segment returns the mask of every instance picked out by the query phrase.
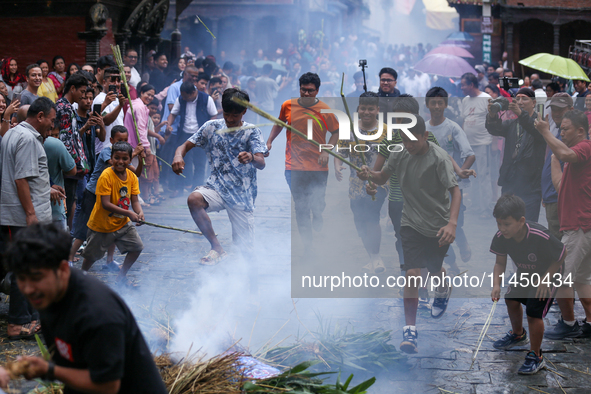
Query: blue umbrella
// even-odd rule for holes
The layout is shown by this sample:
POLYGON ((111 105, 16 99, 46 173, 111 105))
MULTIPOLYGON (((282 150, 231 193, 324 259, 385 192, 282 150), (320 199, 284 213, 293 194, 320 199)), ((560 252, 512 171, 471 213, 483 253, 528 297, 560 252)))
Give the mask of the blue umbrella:
POLYGON ((447 40, 467 41, 473 41, 474 39, 469 33, 463 32, 454 32, 447 37, 447 40))

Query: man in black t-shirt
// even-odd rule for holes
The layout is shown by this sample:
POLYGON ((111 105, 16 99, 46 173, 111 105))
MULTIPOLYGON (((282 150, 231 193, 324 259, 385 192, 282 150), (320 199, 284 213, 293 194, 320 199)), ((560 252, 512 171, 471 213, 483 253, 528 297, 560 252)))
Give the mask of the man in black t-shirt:
POLYGON ((53 225, 34 224, 19 232, 6 255, 7 261, 15 274, 19 288, 35 309, 40 311, 43 332, 48 349, 53 355, 49 362, 37 357, 22 357, 30 363, 24 375, 28 379, 42 378, 49 381, 58 380, 65 384, 65 393, 93 392, 98 393, 168 393, 156 367, 151 354, 131 312, 122 299, 106 285, 81 271, 69 268, 68 258, 71 241, 69 235, 53 225))
POLYGON ((542 356, 541 345, 544 333, 544 318, 553 300, 555 290, 553 286, 561 276, 563 263, 567 253, 565 246, 544 227, 535 222, 525 221, 525 202, 517 196, 505 194, 498 199, 492 215, 496 218, 499 231, 494 235, 490 251, 497 255, 494 270, 494 284, 491 298, 495 301, 499 301, 502 282, 510 284, 505 296, 505 300, 512 327, 506 336, 493 344, 494 348, 506 350, 515 346, 521 346, 530 342, 522 323, 523 319, 522 304, 526 306, 526 311, 531 341, 530 350, 526 356, 525 362, 518 372, 520 374, 534 374, 546 366, 542 356), (515 277, 502 279, 506 269, 507 255, 511 257, 518 269, 515 277))

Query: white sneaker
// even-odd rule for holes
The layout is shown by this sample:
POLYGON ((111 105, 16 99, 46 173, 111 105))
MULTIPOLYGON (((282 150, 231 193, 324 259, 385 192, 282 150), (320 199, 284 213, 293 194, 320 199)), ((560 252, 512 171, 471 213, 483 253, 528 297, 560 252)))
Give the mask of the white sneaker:
POLYGON ((375 259, 374 259, 372 263, 373 263, 374 271, 376 273, 381 273, 385 272, 386 269, 382 259, 379 256, 375 259))
POLYGON ((364 273, 373 274, 375 273, 374 266, 374 261, 370 261, 369 263, 362 267, 362 270, 364 273))

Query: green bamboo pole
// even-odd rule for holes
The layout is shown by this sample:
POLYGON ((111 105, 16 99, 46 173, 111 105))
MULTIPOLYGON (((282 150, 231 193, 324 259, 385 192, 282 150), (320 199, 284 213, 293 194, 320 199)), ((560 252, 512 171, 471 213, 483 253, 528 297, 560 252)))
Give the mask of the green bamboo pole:
POLYGON ((203 25, 213 38, 214 39, 216 39, 215 35, 211 32, 211 31, 205 24, 197 14, 196 16, 199 22, 203 25))
MULTIPOLYGON (((129 87, 125 75, 124 67, 119 46, 115 46, 111 44, 111 48, 113 52, 114 58, 116 62, 119 69, 120 73, 121 80, 124 85, 126 89, 127 96, 132 117, 137 138, 139 144, 141 141, 139 131, 137 125, 135 114, 133 110, 132 102, 129 87)), ((143 157, 142 160, 144 167, 144 174, 147 179, 147 170, 145 167, 146 163, 143 157)))
MULTIPOLYGON (((165 164, 171 168, 173 167, 167 162, 163 159, 156 155, 155 156, 156 158, 161 161, 165 164)), ((186 178, 186 175, 185 177, 182 173, 178 175, 183 176, 181 177, 186 178)))
POLYGON ((337 158, 357 171, 361 171, 361 169, 349 161, 343 158, 339 155, 327 149, 321 147, 319 143, 312 139, 307 139, 307 136, 290 125, 271 115, 250 103, 237 97, 232 97, 233 101, 241 105, 246 107, 261 116, 271 121, 277 125, 284 127, 322 149, 330 155, 337 158))
MULTIPOLYGON (((343 90, 344 84, 345 72, 342 73, 342 78, 340 94, 350 123, 350 128, 354 138, 356 145, 359 145, 359 140, 354 130, 354 125, 343 90)), ((367 165, 364 153, 361 150, 360 155, 363 165, 367 165)), ((371 196, 372 201, 375 201, 376 199, 375 195, 371 196)), ((373 186, 373 182, 369 181, 370 186, 373 186)))
POLYGON ((199 235, 203 235, 203 233, 198 231, 184 229, 168 226, 153 223, 144 221, 143 221, 139 223, 144 224, 146 225, 155 227, 160 228, 178 231, 186 233, 196 234, 199 235))

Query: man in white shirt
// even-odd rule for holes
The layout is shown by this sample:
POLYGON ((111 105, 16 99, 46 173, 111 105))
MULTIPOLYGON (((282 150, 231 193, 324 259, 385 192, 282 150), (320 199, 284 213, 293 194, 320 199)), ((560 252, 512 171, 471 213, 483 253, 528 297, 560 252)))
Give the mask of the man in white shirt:
POLYGON ((123 60, 125 65, 131 67, 131 77, 128 83, 132 86, 137 89, 137 85, 141 82, 141 78, 138 71, 134 68, 137 63, 138 59, 138 55, 137 51, 131 48, 127 48, 126 52, 123 60))
POLYGON ((488 111, 488 101, 492 96, 478 90, 478 78, 473 73, 466 73, 461 78, 461 87, 462 91, 466 96, 462 101, 461 110, 461 114, 464 120, 463 129, 473 150, 476 157, 475 168, 477 176, 474 181, 475 186, 470 194, 472 205, 482 217, 492 217, 492 211, 490 207, 492 200, 491 176, 496 183, 499 175, 498 168, 492 170, 496 173, 492 174, 490 166, 492 136, 488 132, 485 126, 485 122, 488 111))
MULTIPOLYGON (((128 99, 123 96, 120 91, 120 87, 121 81, 119 69, 115 67, 111 67, 104 70, 103 81, 103 91, 93 99, 93 109, 96 104, 101 104, 101 113, 105 125, 106 135, 111 135, 112 128, 117 125, 124 125, 124 112, 123 107, 128 105, 128 99)), ((95 154, 98 155, 106 147, 112 146, 107 137, 104 142, 100 141, 97 136, 95 140, 95 154)), ((135 131, 129 130, 130 134, 135 131)))
MULTIPOLYGON (((212 98, 206 93, 197 90, 192 81, 187 81, 182 83, 180 90, 180 97, 175 102, 168 118, 168 124, 172 125, 176 117, 180 115, 180 121, 177 132, 177 137, 178 141, 185 141, 199 130, 199 127, 207 121, 214 118, 217 114, 216 106, 212 98)), ((185 172, 186 178, 174 177, 177 183, 174 191, 179 191, 182 187, 203 185, 205 180, 205 171, 207 159, 204 151, 199 149, 188 153, 185 157, 185 172)), ((172 133, 172 126, 167 126, 167 134, 172 133)))

